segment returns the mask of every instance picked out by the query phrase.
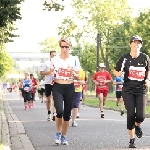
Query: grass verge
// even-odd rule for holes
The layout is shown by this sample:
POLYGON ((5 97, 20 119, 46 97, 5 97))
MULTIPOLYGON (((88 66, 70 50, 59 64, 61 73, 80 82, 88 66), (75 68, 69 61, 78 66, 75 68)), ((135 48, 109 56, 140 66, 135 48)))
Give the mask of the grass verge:
MULTIPOLYGON (((87 98, 85 103, 88 105, 95 107, 98 107, 99 103, 98 99, 91 99, 87 98)), ((115 109, 116 105, 116 102, 113 100, 108 100, 110 101, 107 100, 105 105, 106 107, 112 109, 110 108, 115 109)), ((146 107, 146 114, 150 114, 150 107, 148 104, 146 107)), ((120 103, 119 106, 120 108, 120 103)))

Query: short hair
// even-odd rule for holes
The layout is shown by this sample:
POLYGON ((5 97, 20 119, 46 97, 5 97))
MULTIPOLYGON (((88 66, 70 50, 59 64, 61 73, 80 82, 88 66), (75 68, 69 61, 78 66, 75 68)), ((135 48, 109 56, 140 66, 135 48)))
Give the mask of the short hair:
POLYGON ((57 53, 55 52, 57 51, 53 50, 51 52, 50 50, 50 55, 53 53, 57 53))

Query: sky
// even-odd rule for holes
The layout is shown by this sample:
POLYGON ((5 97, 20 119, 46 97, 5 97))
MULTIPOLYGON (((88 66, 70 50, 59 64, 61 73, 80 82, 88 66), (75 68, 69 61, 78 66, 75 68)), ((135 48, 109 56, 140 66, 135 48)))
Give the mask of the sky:
MULTIPOLYGON (((61 24, 62 20, 68 15, 73 16, 74 12, 72 10, 69 6, 68 0, 64 1, 66 9, 65 10, 61 12, 57 12, 51 11, 52 12, 47 11, 43 11, 43 6, 44 0, 24 0, 26 1, 21 4, 21 10, 22 20, 18 20, 15 24, 15 26, 19 29, 13 33, 20 35, 20 37, 14 38, 14 42, 8 43, 6 45, 6 51, 9 52, 31 52, 29 51, 35 52, 39 52, 40 48, 38 43, 44 41, 45 38, 50 37, 54 37, 57 39, 59 38, 57 34, 57 27, 62 25, 61 24)), ((150 0, 140 0, 128 0, 129 5, 135 9, 136 10, 145 8, 150 7, 150 0)))

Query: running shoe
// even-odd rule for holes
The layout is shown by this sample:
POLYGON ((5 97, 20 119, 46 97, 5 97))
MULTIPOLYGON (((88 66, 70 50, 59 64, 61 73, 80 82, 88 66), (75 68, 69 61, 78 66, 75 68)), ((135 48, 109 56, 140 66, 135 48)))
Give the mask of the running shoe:
POLYGON ((61 133, 58 133, 57 131, 55 139, 55 143, 56 145, 60 145, 61 143, 61 133))
POLYGON ((104 118, 104 113, 101 113, 101 118, 104 118))
POLYGON ((25 106, 25 110, 28 110, 28 106, 25 106))
POLYGON ((72 127, 77 127, 77 123, 75 121, 73 122, 72 123, 72 127))
POLYGON ((135 139, 130 139, 129 146, 129 148, 136 148, 135 141, 135 139))
POLYGON ((28 105, 29 108, 32 108, 32 105, 28 105))
POLYGON ((47 121, 50 121, 51 119, 51 114, 48 114, 47 117, 47 121))
POLYGON ((136 126, 135 124, 135 133, 138 138, 141 138, 143 134, 142 130, 140 126, 136 126))
POLYGON ((124 112, 125 111, 121 111, 121 114, 119 115, 123 116, 124 112))
POLYGON ((53 116, 52 120, 55 121, 55 117, 57 117, 53 115, 53 116))
POLYGON ((62 145, 68 145, 68 143, 66 139, 66 136, 61 136, 61 141, 62 145))
POLYGON ((78 114, 76 118, 79 118, 79 116, 78 114))

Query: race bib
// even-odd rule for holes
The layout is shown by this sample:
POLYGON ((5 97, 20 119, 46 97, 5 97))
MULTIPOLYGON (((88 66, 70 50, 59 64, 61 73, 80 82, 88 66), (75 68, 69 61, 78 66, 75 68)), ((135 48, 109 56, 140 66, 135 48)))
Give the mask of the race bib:
POLYGON ((24 87, 24 91, 29 92, 29 87, 24 87))
POLYGON ((76 88, 80 88, 80 82, 74 82, 75 89, 76 88))
POLYGON ((143 81, 145 77, 145 67, 138 67, 130 66, 129 71, 128 79, 129 78, 131 80, 143 81))
POLYGON ((67 69, 59 68, 58 70, 58 74, 60 77, 71 78, 72 76, 72 75, 67 69))
POLYGON ((118 85, 118 90, 121 91, 122 91, 122 89, 123 85, 118 85))

